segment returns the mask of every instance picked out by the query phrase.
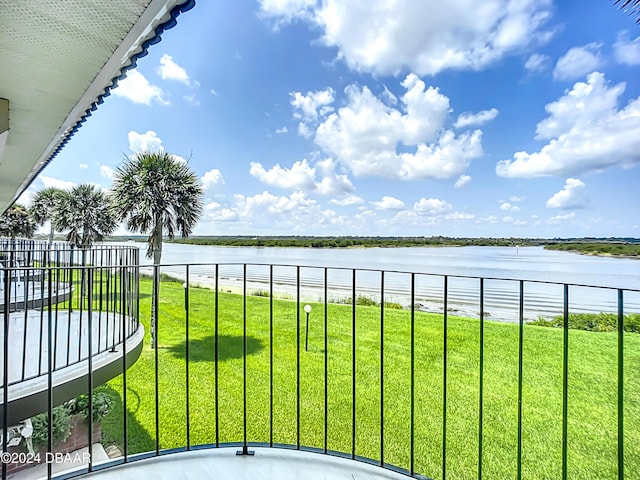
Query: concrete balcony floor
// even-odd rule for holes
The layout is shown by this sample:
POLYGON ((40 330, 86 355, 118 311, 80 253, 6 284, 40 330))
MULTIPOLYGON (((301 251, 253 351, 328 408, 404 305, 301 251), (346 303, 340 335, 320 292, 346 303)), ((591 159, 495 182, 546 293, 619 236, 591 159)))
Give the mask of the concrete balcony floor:
POLYGON ((216 449, 210 449, 176 453, 133 462, 84 475, 78 478, 96 480, 137 480, 143 478, 151 478, 155 480, 195 479, 236 480, 363 480, 407 480, 408 476, 373 465, 354 460, 317 453, 277 448, 259 447, 250 449, 256 453, 252 456, 236 456, 237 447, 225 447, 216 449))

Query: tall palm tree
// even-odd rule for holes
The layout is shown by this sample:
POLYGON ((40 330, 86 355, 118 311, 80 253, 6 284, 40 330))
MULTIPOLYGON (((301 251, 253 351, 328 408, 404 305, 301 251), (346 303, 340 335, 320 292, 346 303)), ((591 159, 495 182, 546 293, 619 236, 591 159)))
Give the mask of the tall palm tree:
POLYGON ((95 240, 99 241, 114 232, 117 225, 112 211, 108 196, 92 184, 81 184, 61 193, 54 211, 52 219, 53 227, 60 231, 67 231, 67 241, 73 246, 84 248, 90 248, 95 240))
POLYGON ((19 236, 31 238, 35 232, 36 224, 30 216, 28 210, 23 205, 15 204, 5 211, 0 217, 0 236, 7 236, 13 239, 19 236))
POLYGON ((122 165, 117 168, 111 195, 118 220, 124 221, 130 231, 148 234, 146 256, 154 261, 155 271, 152 294, 151 337, 151 346, 155 347, 157 313, 155 307, 158 296, 158 266, 161 262, 163 234, 172 240, 178 232, 183 238, 188 237, 199 220, 203 209, 203 188, 197 176, 187 164, 178 160, 172 155, 163 150, 142 152, 125 159, 122 165))
POLYGON ((57 204, 64 193, 64 191, 56 187, 47 187, 35 193, 30 210, 30 214, 37 225, 42 225, 48 221, 50 224, 50 230, 48 240, 49 245, 51 245, 53 241, 55 230, 53 221, 52 221, 57 204))

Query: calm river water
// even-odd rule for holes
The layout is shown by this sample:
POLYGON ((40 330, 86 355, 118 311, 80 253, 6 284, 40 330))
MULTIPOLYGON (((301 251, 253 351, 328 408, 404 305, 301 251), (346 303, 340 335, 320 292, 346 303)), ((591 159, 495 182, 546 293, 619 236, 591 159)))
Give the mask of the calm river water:
MULTIPOLYGON (((479 310, 479 277, 484 277, 485 310, 492 319, 515 321, 518 317, 520 279, 524 281, 524 317, 529 320, 542 316, 549 317, 563 313, 563 283, 609 287, 605 289, 570 286, 569 291, 570 310, 576 312, 617 312, 617 288, 636 291, 624 291, 625 312, 640 312, 640 260, 633 259, 587 256, 574 253, 545 250, 541 247, 435 247, 327 249, 295 248, 218 247, 164 243, 162 260, 163 265, 193 263, 220 264, 218 275, 219 286, 235 291, 241 290, 244 273, 242 264, 273 264, 273 288, 276 295, 293 297, 296 293, 297 265, 304 266, 300 270, 300 288, 302 301, 322 301, 324 297, 324 267, 329 267, 327 274, 327 297, 331 301, 349 298, 353 292, 353 272, 349 269, 356 269, 356 295, 364 295, 409 306, 411 298, 411 276, 408 272, 415 272, 415 301, 424 311, 442 311, 444 304, 444 275, 448 276, 448 309, 456 314, 477 317, 479 310), (379 270, 385 270, 383 291, 379 270)), ((269 266, 248 265, 246 275, 248 292, 269 289, 269 266)), ((190 266, 189 282, 210 285, 215 284, 215 266, 190 266)), ((164 266, 161 271, 185 279, 185 266, 164 266)), ((151 264, 144 256, 145 244, 138 244, 141 249, 141 263, 151 264)))

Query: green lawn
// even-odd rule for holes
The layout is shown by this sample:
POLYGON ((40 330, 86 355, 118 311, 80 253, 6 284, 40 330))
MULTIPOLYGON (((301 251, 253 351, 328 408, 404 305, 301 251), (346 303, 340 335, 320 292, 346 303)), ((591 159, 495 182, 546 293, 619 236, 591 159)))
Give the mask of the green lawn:
MULTIPOLYGON (((571 330, 570 334, 569 399, 569 478, 584 479, 617 478, 617 334, 571 330)), ((562 329, 526 325, 524 331, 523 438, 522 469, 524 479, 561 478, 562 406, 562 329)), ((486 321, 485 328, 483 474, 490 479, 515 478, 517 469, 518 325, 486 321)), ((449 317, 448 325, 446 478, 467 479, 477 477, 478 462, 479 320, 449 317)), ((443 315, 415 312, 415 470, 433 478, 442 477, 443 315)), ((186 444, 185 333, 184 291, 181 283, 161 283, 159 332, 160 448, 182 447, 186 444)), ((384 338, 384 461, 408 469, 410 458, 410 311, 386 308, 384 338)), ((190 293, 189 365, 190 437, 191 445, 215 443, 214 290, 191 288, 190 293)), ((358 305, 356 335, 356 455, 380 459, 380 308, 358 305)), ((328 305, 328 449, 351 452, 352 398, 351 305, 328 305)), ((219 442, 242 441, 242 328, 242 295, 219 293, 219 442)), ((273 299, 273 442, 296 444, 296 302, 273 299)), ((248 439, 255 442, 269 442, 269 298, 247 297, 248 439)), ((141 317, 146 329, 145 346, 140 359, 127 373, 128 453, 155 450, 154 351, 149 348, 150 280, 141 280, 141 317)), ((304 352, 304 315, 301 311, 301 381, 300 444, 323 448, 324 414, 323 304, 313 304, 308 352, 304 352)), ((640 478, 640 334, 625 334, 625 478, 640 478)), ((104 442, 122 444, 122 378, 116 378, 103 388, 111 392, 119 403, 103 422, 104 442)))

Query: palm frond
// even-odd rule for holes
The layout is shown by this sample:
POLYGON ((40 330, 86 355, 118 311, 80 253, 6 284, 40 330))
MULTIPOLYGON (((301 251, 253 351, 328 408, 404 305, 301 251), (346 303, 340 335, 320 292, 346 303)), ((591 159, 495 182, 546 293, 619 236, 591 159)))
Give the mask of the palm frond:
POLYGON ((162 235, 172 238, 177 234, 188 236, 199 220, 203 207, 203 189, 198 178, 190 167, 163 150, 142 152, 126 158, 122 165, 116 170, 112 192, 112 199, 117 217, 125 222, 130 230, 148 234, 147 245, 147 257, 151 258, 161 250, 162 235))
POLYGON ((640 0, 614 0, 614 5, 618 6, 618 8, 626 13, 630 16, 635 17, 636 23, 640 24, 640 0))

